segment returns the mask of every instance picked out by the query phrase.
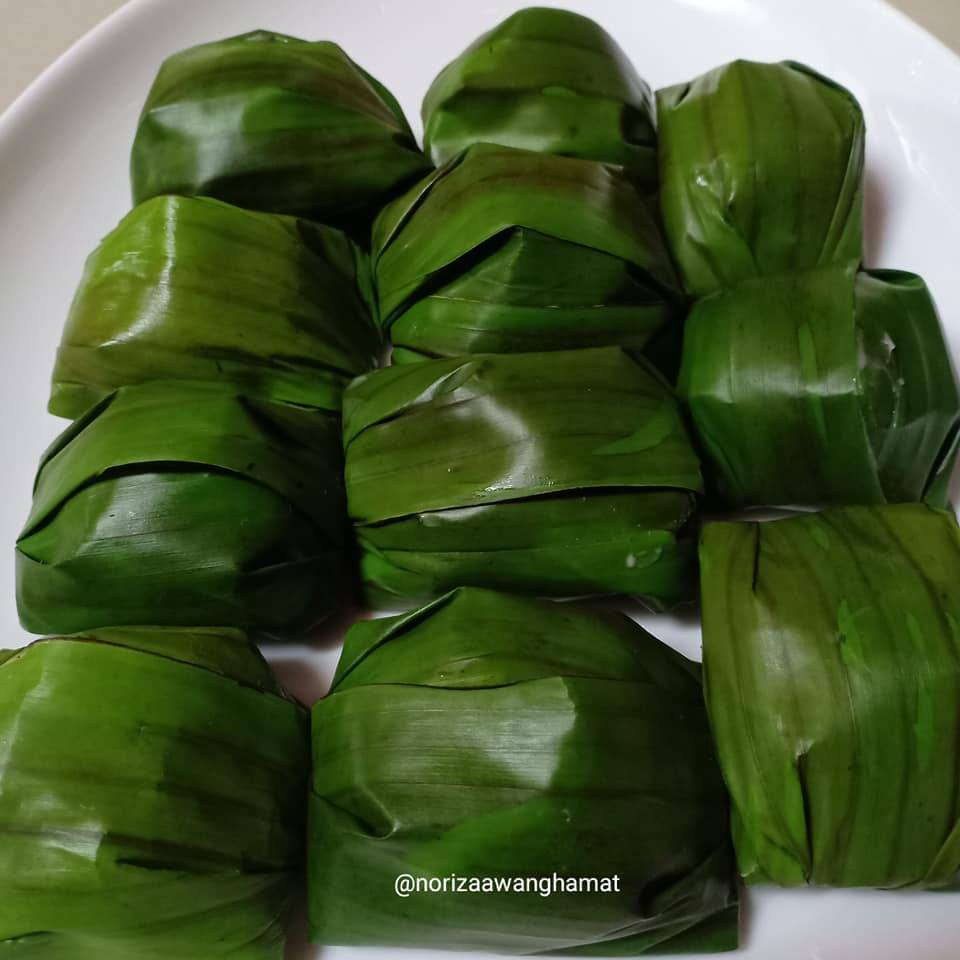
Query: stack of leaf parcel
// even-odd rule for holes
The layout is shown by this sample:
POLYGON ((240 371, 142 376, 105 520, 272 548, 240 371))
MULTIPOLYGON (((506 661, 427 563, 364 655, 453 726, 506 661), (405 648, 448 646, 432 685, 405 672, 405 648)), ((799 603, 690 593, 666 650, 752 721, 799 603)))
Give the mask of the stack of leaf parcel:
POLYGON ((943 506, 956 450, 958 415, 957 387, 935 307, 923 281, 911 273, 863 270, 864 120, 851 93, 800 65, 737 62, 658 94, 663 216, 670 243, 690 295, 698 299, 687 321, 679 383, 719 501, 728 507, 890 503, 923 500, 943 506))
POLYGON ((90 256, 68 319, 56 362, 50 410, 76 419, 45 453, 37 476, 33 508, 17 546, 18 596, 22 623, 33 632, 67 632, 127 624, 231 626, 280 634, 305 629, 331 612, 349 591, 339 418, 343 388, 351 377, 375 365, 380 343, 372 318, 367 256, 337 230, 280 215, 247 211, 207 198, 165 196, 148 200, 133 210, 90 256))
POLYGON ((308 712, 285 696, 253 641, 265 637, 296 638, 356 595, 343 481, 340 415, 344 387, 382 357, 366 243, 370 222, 382 203, 429 169, 393 97, 334 45, 258 33, 190 49, 165 62, 144 108, 132 156, 135 207, 90 255, 57 352, 49 410, 73 421, 42 457, 31 512, 17 544, 17 600, 22 623, 30 632, 57 635, 0 655, 0 817, 0 954, 48 959, 281 960, 295 883, 303 868, 309 749, 308 712))
POLYGON ((516 14, 472 45, 437 77, 423 104, 426 150, 440 167, 384 208, 372 227, 371 253, 380 327, 393 348, 391 366, 359 376, 346 390, 343 411, 346 489, 366 601, 381 608, 430 601, 412 613, 359 624, 349 632, 331 692, 314 710, 308 861, 311 932, 317 942, 535 953, 639 954, 652 950, 727 950, 738 944, 738 910, 726 799, 704 709, 698 668, 620 615, 609 616, 540 598, 628 594, 663 609, 694 598, 696 591, 696 516, 703 489, 700 465, 669 381, 678 364, 686 302, 659 223, 652 95, 616 43, 593 22, 561 10, 531 9, 516 14), (615 877, 620 891, 467 893, 450 888, 434 896, 399 897, 393 884, 401 875, 432 882, 453 875, 507 879, 615 877))
POLYGON ((382 351, 365 242, 373 212, 428 168, 392 95, 332 43, 312 43, 262 31, 185 50, 163 63, 141 115, 130 163, 136 206, 90 255, 68 318, 54 369, 50 411, 76 420, 45 454, 37 478, 33 509, 18 543, 18 598, 23 625, 35 632, 65 632, 125 624, 233 626, 280 636, 305 631, 345 602, 353 593, 339 426, 343 390, 351 379, 377 365, 382 351), (362 243, 327 224, 348 224, 362 243))
POLYGON ((393 366, 356 379, 344 397, 344 440, 348 505, 361 550, 361 570, 367 597, 376 604, 428 599, 462 584, 554 597, 626 593, 663 608, 694 597, 696 580, 694 516, 704 487, 699 465, 667 376, 678 360, 685 300, 658 221, 652 94, 611 37, 588 19, 563 11, 533 8, 517 13, 477 41, 440 73, 423 102, 426 147, 442 166, 385 208, 374 224, 371 251, 381 326, 393 349, 393 366))
POLYGON ((956 725, 960 682, 960 534, 948 501, 960 413, 956 380, 935 307, 923 280, 910 273, 862 268, 864 122, 852 94, 800 64, 736 63, 658 94, 662 206, 668 238, 694 305, 687 322, 679 383, 717 504, 736 509, 755 506, 827 510, 765 522, 715 522, 705 526, 700 547, 705 685, 721 767, 733 801, 733 830, 740 871, 751 882, 889 887, 954 887, 960 880, 960 776, 956 725))
POLYGON ((89 256, 58 349, 48 410, 72 422, 43 455, 16 557, 18 610, 25 629, 44 638, 0 655, 0 953, 11 960, 281 960, 297 880, 306 870, 311 937, 318 943, 610 957, 736 949, 739 873, 751 883, 940 888, 960 885, 960 532, 948 498, 960 427, 960 396, 932 295, 915 274, 863 268, 864 116, 851 93, 801 64, 736 62, 654 95, 614 40, 592 20, 557 9, 528 8, 481 36, 438 74, 423 100, 424 154, 393 95, 335 45, 260 31, 180 51, 162 65, 139 120, 130 164, 135 206, 89 256), (329 693, 308 713, 279 686, 256 643, 298 639, 355 601, 394 613, 350 628, 329 693), (619 613, 566 599, 629 596, 660 612, 702 601, 704 670, 619 613), (715 509, 780 508, 796 516, 699 523, 702 505, 715 509))

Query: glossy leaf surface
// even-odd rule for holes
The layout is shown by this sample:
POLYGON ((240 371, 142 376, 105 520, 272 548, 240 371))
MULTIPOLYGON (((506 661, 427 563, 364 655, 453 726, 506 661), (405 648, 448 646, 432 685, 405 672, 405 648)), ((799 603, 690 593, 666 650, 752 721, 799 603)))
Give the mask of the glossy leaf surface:
POLYGON ((13 958, 90 960, 131 958, 281 960, 294 876, 301 862, 308 739, 306 711, 282 696, 265 662, 241 632, 220 630, 137 628, 42 640, 0 659, 0 815, 5 829, 0 851, 0 955, 13 958))
POLYGON ((382 203, 429 169, 394 96, 333 43, 305 41, 264 30, 189 48, 169 57, 162 65, 145 103, 134 142, 131 163, 134 203, 165 193, 211 196, 244 207, 276 213, 293 214, 362 230, 382 203))
POLYGON ((93 629, 102 624, 229 625, 274 633, 305 629, 345 601, 349 578, 345 555, 345 517, 337 420, 324 412, 238 395, 211 384, 158 383, 120 389, 67 429, 46 454, 38 472, 32 511, 17 545, 18 606, 24 627, 38 633, 93 629))
POLYGON ((467 353, 559 350, 615 344, 638 350, 660 333, 678 333, 685 306, 677 289, 675 273, 664 246, 655 212, 619 167, 481 143, 450 161, 384 210, 373 227, 373 257, 381 322, 402 359, 463 355, 467 353))
POLYGON ((956 883, 960 869, 960 737, 957 720, 960 697, 960 595, 955 574, 960 560, 960 535, 954 515, 918 504, 848 508, 765 523, 716 523, 705 526, 701 550, 705 680, 710 714, 725 779, 733 797, 735 838, 740 869, 749 881, 867 887, 948 886, 956 883))
POLYGON ((858 103, 849 91, 800 64, 735 61, 689 82, 657 92, 661 202, 667 237, 689 293, 700 297, 752 277, 807 270, 828 265, 859 266, 862 259, 863 208, 864 120, 858 103))
POLYGON ((592 20, 569 11, 535 7, 518 11, 475 41, 439 73, 427 93, 422 106, 425 149, 438 165, 474 143, 488 142, 542 152, 624 165, 641 184, 656 184, 656 142, 651 91, 612 37, 592 20))
POLYGON ((732 949, 737 936, 724 789, 712 753, 697 669, 625 617, 480 590, 461 589, 412 614, 358 624, 349 632, 331 694, 313 710, 313 769, 308 850, 312 936, 322 943, 473 949, 525 954, 587 950, 594 945, 606 955, 630 955, 669 945, 672 938, 688 934, 686 949, 732 949), (415 894, 404 900, 394 893, 394 879, 403 872, 418 877, 620 876, 620 893, 415 894))
POLYGON ((924 500, 943 506, 955 457, 960 405, 954 374, 934 303, 921 278, 902 272, 829 269, 811 273, 750 281, 700 301, 688 317, 679 386, 704 449, 715 472, 720 497, 730 505, 798 505, 874 503, 924 500))
POLYGON ((338 410, 344 383, 376 365, 381 343, 371 314, 372 289, 366 257, 341 232, 302 220, 247 211, 212 200, 167 196, 146 201, 126 216, 89 257, 66 324, 54 371, 50 412, 74 419, 117 387, 138 382, 169 379, 222 381, 268 398, 338 410))
POLYGON ((693 572, 688 529, 702 487, 698 465, 672 394, 658 376, 616 348, 536 354, 493 355, 393 366, 353 381, 344 398, 344 434, 349 511, 363 550, 363 573, 372 599, 430 597, 457 583, 555 595, 625 592, 668 605, 691 596, 693 572))

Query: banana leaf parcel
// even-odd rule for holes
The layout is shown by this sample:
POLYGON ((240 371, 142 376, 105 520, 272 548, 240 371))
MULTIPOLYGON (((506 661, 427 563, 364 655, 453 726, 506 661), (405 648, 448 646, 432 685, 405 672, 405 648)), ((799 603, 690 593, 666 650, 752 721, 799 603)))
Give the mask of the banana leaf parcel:
POLYGON ((264 661, 242 633, 224 630, 135 628, 100 630, 93 635, 52 638, 0 655, 0 822, 0 955, 11 960, 212 960, 281 960, 295 873, 301 868, 309 746, 307 711, 283 696, 264 661))
POLYGON ((960 880, 960 729, 957 722, 960 699, 960 660, 958 654, 960 535, 954 515, 919 503, 870 507, 847 507, 767 523, 716 523, 705 526, 701 550, 705 679, 709 711, 724 775, 732 796, 734 837, 741 872, 752 882, 895 888, 905 886, 948 887, 960 880))
POLYGON ((515 13, 475 41, 437 76, 423 100, 424 148, 438 165, 474 143, 486 142, 622 165, 639 182, 653 187, 658 179, 652 93, 614 39, 593 20, 568 11, 548 8, 528 8, 515 13))
POLYGON ((691 530, 702 484, 698 463, 671 391, 656 374, 616 348, 534 354, 486 355, 389 367, 353 381, 343 400, 348 505, 362 552, 362 571, 369 600, 376 604, 433 597, 461 584, 557 596, 623 593, 642 597, 655 606, 672 605, 695 594, 695 561, 691 530))
POLYGON ((162 65, 142 111, 132 151, 131 169, 134 203, 165 193, 211 196, 244 207, 276 213, 293 214, 362 230, 385 200, 430 169, 394 96, 333 43, 307 41, 266 31, 257 31, 190 48, 170 56, 162 65))
POLYGON ((210 199, 163 196, 144 202, 125 217, 89 257, 59 347, 49 411, 74 419, 117 387, 149 380, 224 380, 269 398, 339 411, 343 386, 353 377, 375 366, 380 352, 379 336, 371 315, 372 291, 367 258, 338 230, 293 218, 247 211, 210 199))
POLYGON ((624 616, 481 590, 460 588, 414 613, 356 624, 347 637, 331 693, 313 709, 313 775, 307 835, 311 937, 320 943, 486 950, 514 954, 564 953, 631 956, 650 950, 731 950, 738 942, 726 795, 715 759, 702 698, 698 669, 624 616), (617 877, 619 890, 472 892, 454 889, 398 897, 394 881, 401 875, 436 883, 446 878, 519 880, 617 877))
POLYGON ((788 62, 772 64, 738 61, 712 71, 688 83, 657 92, 662 210, 668 239, 689 293, 700 297, 748 278, 831 265, 861 264, 865 124, 858 102, 846 89, 802 65, 788 62))
POLYGON ((923 280, 910 273, 831 268, 799 275, 752 280, 698 302, 688 319, 679 384, 723 500, 732 505, 776 505, 863 504, 925 500, 944 505, 956 452, 960 406, 956 382, 935 306, 923 280))
POLYGON ((381 212, 374 226, 373 255, 380 319, 395 348, 395 360, 480 353, 556 350, 616 344, 639 350, 659 334, 678 338, 685 306, 654 214, 620 167, 480 143, 450 161, 381 212))
POLYGON ((224 625, 271 633, 304 630, 344 602, 350 584, 345 553, 346 523, 338 420, 326 413, 237 394, 213 384, 160 382, 121 388, 72 424, 45 453, 37 475, 32 511, 17 544, 17 596, 23 626, 33 633, 74 632, 105 624, 224 625))

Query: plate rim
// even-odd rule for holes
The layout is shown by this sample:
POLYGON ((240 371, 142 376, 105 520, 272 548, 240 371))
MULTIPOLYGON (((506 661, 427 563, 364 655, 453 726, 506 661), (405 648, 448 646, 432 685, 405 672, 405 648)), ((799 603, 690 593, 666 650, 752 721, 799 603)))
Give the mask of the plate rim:
MULTIPOLYGON (((75 41, 36 76, 0 114, 0 152, 4 149, 7 139, 13 139, 17 126, 29 122, 32 107, 47 94, 47 89, 64 74, 83 67, 85 58, 90 51, 128 21, 136 18, 149 8, 162 6, 165 0, 127 0, 124 4, 109 14, 75 41)), ((960 52, 956 52, 926 27, 886 0, 839 0, 849 5, 862 7, 862 16, 880 16, 888 18, 891 27, 910 32, 912 42, 924 45, 928 48, 928 54, 940 60, 944 68, 960 71, 960 52)), ((816 2, 825 8, 838 0, 805 0, 812 7, 816 2)), ((529 0, 531 6, 538 0, 529 0)), ((766 0, 774 4, 778 0, 766 0)))

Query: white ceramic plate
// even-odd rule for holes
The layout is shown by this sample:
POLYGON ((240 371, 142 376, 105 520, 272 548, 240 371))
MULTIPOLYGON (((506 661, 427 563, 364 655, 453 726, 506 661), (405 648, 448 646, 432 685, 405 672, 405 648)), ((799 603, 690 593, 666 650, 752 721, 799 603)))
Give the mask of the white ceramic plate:
MULTIPOLYGON (((63 320, 86 255, 129 208, 128 155, 140 107, 161 59, 182 47, 262 27, 314 39, 334 39, 394 91, 417 129, 419 101, 437 71, 475 37, 521 5, 513 0, 296 0, 134 0, 67 52, 0 119, 0 451, 4 452, 0 526, 0 581, 6 585, 0 603, 0 647, 25 643, 14 609, 12 544, 28 511, 32 476, 41 451, 64 424, 44 414, 49 376, 63 320)), ((938 300, 954 353, 960 348, 960 272, 955 231, 960 219, 960 60, 896 11, 875 0, 573 0, 563 4, 597 19, 613 34, 654 88, 682 81, 733 58, 803 60, 852 89, 863 104, 868 124, 868 265, 910 269, 925 275, 938 300)), ((960 895, 764 890, 749 893, 742 956, 758 960, 954 960, 960 957, 960 895)), ((309 703, 326 691, 339 647, 331 642, 322 650, 287 647, 270 653, 283 681, 309 703)), ((700 657, 697 629, 669 618, 643 617, 650 629, 691 656, 700 657)), ((379 960, 422 951, 326 948, 323 960, 379 960)), ((290 944, 289 957, 298 960, 322 955, 304 944, 299 930, 290 944)))

